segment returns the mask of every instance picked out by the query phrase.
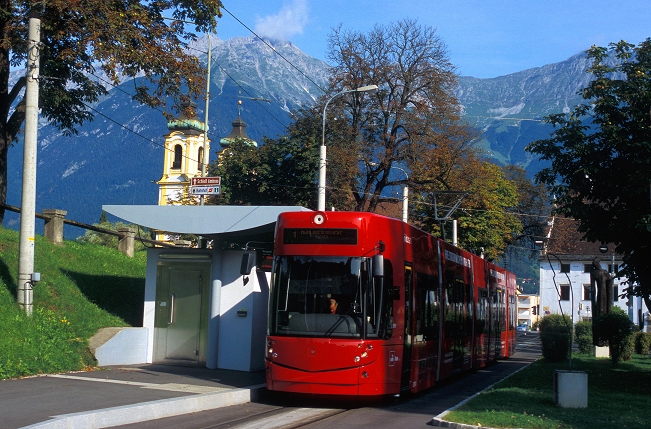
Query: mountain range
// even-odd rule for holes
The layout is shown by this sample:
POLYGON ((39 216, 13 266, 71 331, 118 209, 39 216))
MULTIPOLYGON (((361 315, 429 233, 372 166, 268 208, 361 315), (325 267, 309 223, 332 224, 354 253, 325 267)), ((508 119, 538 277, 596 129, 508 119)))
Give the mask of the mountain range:
MULTIPOLYGON (((42 119, 38 133, 37 184, 37 211, 50 208, 67 210, 67 218, 86 223, 98 222, 103 204, 157 204, 158 188, 155 182, 162 176, 164 135, 168 133, 163 112, 132 102, 133 83, 127 82, 109 90, 109 94, 91 107, 98 113, 94 120, 79 127, 77 135, 66 136, 42 119)), ((224 41, 213 36, 210 40, 212 59, 210 69, 209 137, 211 141, 211 158, 219 148, 218 141, 231 132, 233 122, 239 115, 246 122, 249 137, 259 142, 266 136, 273 138, 283 134, 296 109, 312 104, 327 86, 329 66, 322 61, 309 57, 289 42, 262 41, 254 38, 237 38, 224 41)), ((548 137, 552 129, 540 119, 548 114, 566 111, 581 100, 576 93, 588 83, 589 75, 585 73, 589 62, 584 54, 578 54, 562 62, 490 79, 460 77, 456 94, 463 107, 465 119, 483 131, 479 144, 497 163, 512 163, 525 167, 530 175, 541 169, 540 163, 523 149, 534 140, 548 137)), ((20 206, 22 147, 20 142, 9 150, 8 204, 20 206)), ((203 38, 189 47, 203 63, 207 63, 208 38, 203 38)), ((4 227, 17 227, 19 217, 7 211, 4 227)), ((72 238, 84 233, 78 228, 66 226, 65 237, 72 238)), ((204 101, 197 99, 199 119, 204 117, 204 101)))

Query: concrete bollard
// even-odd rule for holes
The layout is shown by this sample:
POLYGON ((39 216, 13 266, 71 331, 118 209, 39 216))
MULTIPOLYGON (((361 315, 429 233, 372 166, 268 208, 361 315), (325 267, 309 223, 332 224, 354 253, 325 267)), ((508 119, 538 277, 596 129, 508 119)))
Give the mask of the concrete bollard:
POLYGON ((556 405, 565 408, 587 408, 588 404, 588 373, 580 371, 574 371, 556 370, 554 374, 554 392, 556 405))
POLYGON ((123 228, 118 228, 118 232, 122 234, 119 239, 118 244, 118 250, 124 254, 130 257, 134 257, 134 245, 135 231, 133 228, 125 227, 123 228))
POLYGON ((44 236, 53 243, 59 245, 63 245, 63 235, 64 219, 68 211, 57 209, 43 209, 43 214, 46 218, 44 228, 44 236))

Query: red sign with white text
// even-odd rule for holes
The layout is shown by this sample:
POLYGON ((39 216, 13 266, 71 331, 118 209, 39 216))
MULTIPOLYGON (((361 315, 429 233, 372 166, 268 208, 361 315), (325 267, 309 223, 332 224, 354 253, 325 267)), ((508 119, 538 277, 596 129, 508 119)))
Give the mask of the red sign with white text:
POLYGON ((191 178, 191 186, 219 186, 221 181, 221 177, 194 177, 196 178, 191 178))

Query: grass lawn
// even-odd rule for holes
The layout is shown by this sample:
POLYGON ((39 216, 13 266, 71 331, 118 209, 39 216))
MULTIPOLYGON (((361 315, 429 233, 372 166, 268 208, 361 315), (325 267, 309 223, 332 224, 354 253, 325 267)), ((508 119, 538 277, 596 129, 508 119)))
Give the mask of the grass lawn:
POLYGON ((33 314, 29 318, 16 304, 16 287, 18 256, 18 232, 0 227, 0 378, 13 378, 28 375, 78 370, 96 364, 88 348, 88 339, 96 333, 99 328, 114 326, 142 326, 146 257, 145 252, 138 252, 133 259, 109 247, 67 240, 63 246, 56 246, 41 236, 35 236, 35 271, 41 272, 41 281, 34 286, 33 314))
POLYGON ((590 429, 603 428, 651 428, 651 357, 634 355, 632 359, 614 366, 610 359, 598 359, 584 355, 574 355, 571 370, 576 371, 585 371, 588 375, 588 407, 581 409, 562 408, 555 405, 553 386, 554 370, 568 370, 568 363, 549 363, 542 358, 524 369, 477 396, 461 407, 442 418, 449 421, 493 428, 590 429))

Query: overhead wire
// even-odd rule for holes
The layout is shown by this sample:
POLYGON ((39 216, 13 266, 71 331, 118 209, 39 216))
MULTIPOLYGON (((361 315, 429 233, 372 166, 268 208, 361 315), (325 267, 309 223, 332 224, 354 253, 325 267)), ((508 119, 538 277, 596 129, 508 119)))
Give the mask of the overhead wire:
MULTIPOLYGON (((260 40, 285 61, 324 93, 327 92, 322 87, 279 52, 266 41, 251 29, 232 13, 226 9, 222 7, 228 14, 260 40)), ((126 130, 156 145, 161 147, 165 150, 172 151, 172 149, 167 149, 164 144, 159 143, 152 139, 141 134, 94 108, 88 104, 84 103, 86 107, 104 118, 126 130)), ((228 76, 238 87, 253 99, 254 98, 224 67, 212 58, 211 62, 218 66, 222 72, 228 76)), ((91 72, 89 74, 108 85, 132 97, 133 95, 111 82, 91 72)), ((255 100, 273 119, 283 126, 287 125, 274 115, 261 103, 255 100)), ((187 49, 195 51, 206 54, 208 53, 187 45, 187 49)), ((188 160, 198 162, 198 160, 194 159, 187 155, 182 156, 188 160)), ((154 109, 164 113, 160 108, 151 107, 154 109)), ((206 135, 211 136, 211 134, 206 130, 206 135)), ((45 75, 40 78, 47 78, 45 75)), ((218 137, 213 135, 213 137, 220 138, 218 137)))
MULTIPOLYGON (((217 62, 215 58, 211 58, 211 63, 215 64, 228 78, 232 80, 235 85, 237 86, 248 95, 250 99, 254 99, 261 108, 266 112, 280 124, 284 127, 287 126, 263 105, 259 100, 255 100, 256 97, 248 92, 246 88, 239 83, 221 64, 217 62)), ((194 50, 201 53, 207 53, 195 48, 187 46, 188 50, 194 50)))

